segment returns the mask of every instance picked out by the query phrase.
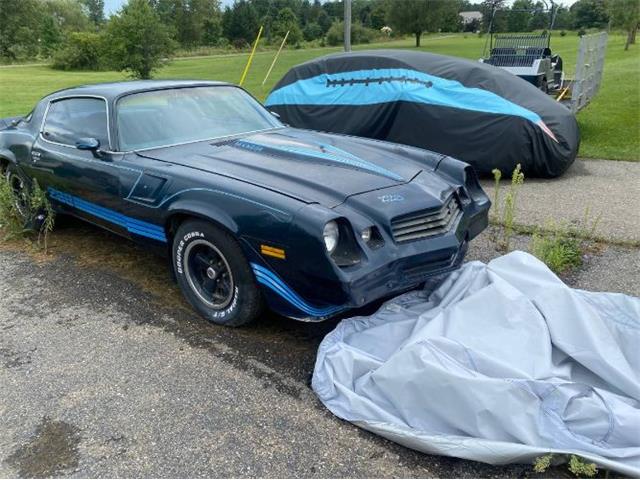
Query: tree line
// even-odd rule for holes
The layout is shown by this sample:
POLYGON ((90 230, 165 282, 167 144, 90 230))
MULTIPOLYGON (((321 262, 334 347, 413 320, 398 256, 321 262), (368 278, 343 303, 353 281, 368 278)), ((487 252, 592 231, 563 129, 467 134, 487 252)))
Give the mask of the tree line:
MULTIPOLYGON (((177 49, 190 50, 200 47, 247 48, 254 39, 259 28, 263 26, 263 42, 277 45, 289 31, 287 44, 296 47, 312 44, 320 46, 341 44, 343 40, 343 2, 339 0, 237 0, 223 9, 219 0, 130 0, 115 14, 106 19, 103 0, 0 0, 0 60, 7 62, 29 59, 52 59, 54 67, 65 69, 92 69, 111 68, 129 70, 133 75, 145 78, 177 49)), ((549 26, 550 14, 540 0, 516 0, 509 6, 505 0, 485 0, 481 3, 472 3, 468 0, 352 0, 352 43, 367 43, 384 36, 412 35, 419 47, 422 34, 430 32, 485 31, 491 18, 493 32, 541 30, 549 26), (480 11, 484 19, 463 24, 460 11, 480 11)), ((555 28, 560 29, 603 28, 610 24, 628 31, 628 43, 634 43, 638 24, 638 0, 579 0, 569 8, 561 7, 556 12, 555 28)))

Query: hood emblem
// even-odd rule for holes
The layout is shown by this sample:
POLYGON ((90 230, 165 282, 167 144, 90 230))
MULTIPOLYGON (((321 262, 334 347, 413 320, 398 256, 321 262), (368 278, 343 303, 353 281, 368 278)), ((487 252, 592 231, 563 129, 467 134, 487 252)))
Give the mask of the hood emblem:
POLYGON ((387 194, 385 195, 379 196, 378 199, 383 203, 400 202, 405 200, 405 199, 402 195, 398 194, 387 194))

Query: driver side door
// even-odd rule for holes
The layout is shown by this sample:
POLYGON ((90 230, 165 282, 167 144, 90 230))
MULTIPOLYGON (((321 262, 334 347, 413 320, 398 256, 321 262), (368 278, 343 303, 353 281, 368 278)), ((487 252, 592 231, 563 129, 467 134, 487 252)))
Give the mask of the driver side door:
POLYGON ((110 139, 108 123, 108 104, 104 98, 96 97, 68 97, 52 100, 48 105, 39 135, 32 148, 31 159, 27 169, 30 176, 38 181, 39 185, 48 191, 50 198, 72 214, 120 234, 127 234, 126 230, 111 218, 112 212, 120 208, 122 201, 119 170, 116 160, 122 155, 110 152, 110 139), (99 150, 82 150, 77 148, 76 144, 79 140, 88 138, 97 139, 100 144, 99 150))

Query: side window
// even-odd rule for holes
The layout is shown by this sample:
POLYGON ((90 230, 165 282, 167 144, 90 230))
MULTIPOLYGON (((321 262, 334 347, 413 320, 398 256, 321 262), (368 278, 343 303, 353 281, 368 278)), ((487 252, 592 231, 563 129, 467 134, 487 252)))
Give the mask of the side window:
POLYGON ((75 146, 77 140, 88 137, 99 139, 102 148, 109 148, 106 104, 104 100, 93 98, 72 98, 55 101, 50 104, 46 117, 43 129, 43 137, 50 141, 75 146))

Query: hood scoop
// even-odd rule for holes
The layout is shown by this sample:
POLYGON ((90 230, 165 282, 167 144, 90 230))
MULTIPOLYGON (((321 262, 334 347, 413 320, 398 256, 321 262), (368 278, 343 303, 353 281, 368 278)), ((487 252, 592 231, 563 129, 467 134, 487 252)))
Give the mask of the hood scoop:
POLYGON ((310 161, 364 171, 396 181, 404 181, 403 177, 389 170, 354 155, 332 145, 314 142, 318 147, 310 147, 308 141, 303 144, 291 142, 275 144, 246 139, 239 139, 224 143, 225 145, 247 151, 269 155, 274 157, 285 158, 300 161, 310 161))

